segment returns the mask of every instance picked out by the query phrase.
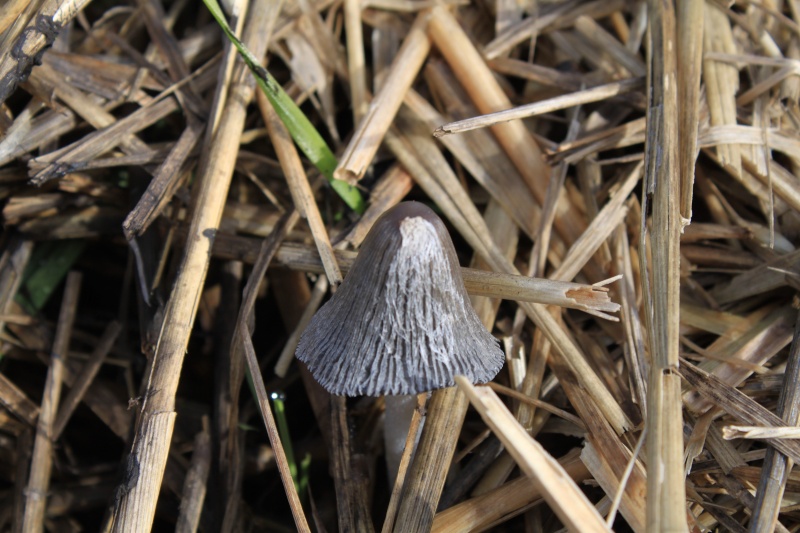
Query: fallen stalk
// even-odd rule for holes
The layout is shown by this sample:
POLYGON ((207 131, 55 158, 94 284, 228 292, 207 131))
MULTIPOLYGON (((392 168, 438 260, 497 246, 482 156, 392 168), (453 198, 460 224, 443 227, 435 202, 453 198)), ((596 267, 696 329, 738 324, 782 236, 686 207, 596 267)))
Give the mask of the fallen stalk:
MULTIPOLYGON (((580 310, 613 321, 619 320, 608 313, 618 313, 620 308, 619 304, 610 300, 607 288, 602 285, 603 281, 592 285, 559 281, 471 269, 462 267, 462 275, 469 294, 519 301, 526 301, 580 310)), ((278 251, 275 260, 275 265, 313 273, 323 273, 323 267, 315 247, 292 243, 283 243, 278 251)), ((220 234, 215 241, 212 253, 215 257, 227 259, 236 259, 252 263, 260 245, 258 239, 220 234)), ((334 255, 343 275, 348 272, 357 254, 351 251, 334 250, 334 255)))

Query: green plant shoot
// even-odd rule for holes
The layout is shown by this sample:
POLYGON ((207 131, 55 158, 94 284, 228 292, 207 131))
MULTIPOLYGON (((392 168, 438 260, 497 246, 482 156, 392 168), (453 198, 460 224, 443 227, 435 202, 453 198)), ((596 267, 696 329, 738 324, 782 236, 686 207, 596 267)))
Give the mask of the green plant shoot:
POLYGON ((333 189, 351 209, 360 214, 365 210, 364 200, 357 188, 333 177, 333 172, 338 164, 335 156, 319 133, 271 74, 261 65, 259 61, 232 32, 220 7, 216 0, 203 0, 205 4, 228 38, 232 42, 255 77, 259 86, 273 106, 276 112, 286 126, 298 147, 327 179, 333 189))

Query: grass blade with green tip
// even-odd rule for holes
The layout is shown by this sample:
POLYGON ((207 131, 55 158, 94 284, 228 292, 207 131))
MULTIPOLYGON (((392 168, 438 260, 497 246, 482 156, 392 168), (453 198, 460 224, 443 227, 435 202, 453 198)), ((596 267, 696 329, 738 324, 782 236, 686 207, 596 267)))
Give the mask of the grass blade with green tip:
POLYGON ((333 172, 337 165, 337 160, 327 144, 308 119, 267 70, 261 66, 259 61, 232 32, 220 7, 216 0, 203 0, 205 4, 230 41, 232 42, 255 77, 259 86, 267 97, 286 126, 298 147, 327 179, 334 190, 351 209, 360 214, 365 210, 364 201, 358 189, 343 181, 333 178, 333 172))

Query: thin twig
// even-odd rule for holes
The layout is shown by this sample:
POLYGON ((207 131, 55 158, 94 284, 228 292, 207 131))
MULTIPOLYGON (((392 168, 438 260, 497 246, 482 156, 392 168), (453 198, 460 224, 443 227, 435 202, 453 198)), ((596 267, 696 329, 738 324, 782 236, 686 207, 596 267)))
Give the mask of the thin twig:
POLYGON ((437 137, 464 132, 480 128, 489 127, 501 123, 536 116, 571 107, 604 100, 639 89, 643 85, 644 79, 638 77, 603 85, 542 101, 515 107, 504 111, 500 111, 450 123, 441 126, 432 133, 437 137))
POLYGON ((48 371, 37 425, 31 464, 31 470, 26 494, 27 498, 22 528, 23 533, 32 533, 44 531, 45 526, 44 522, 48 491, 53 460, 53 424, 58 410, 65 363, 76 315, 82 279, 82 274, 72 271, 67 279, 56 334, 51 353, 51 363, 48 371))

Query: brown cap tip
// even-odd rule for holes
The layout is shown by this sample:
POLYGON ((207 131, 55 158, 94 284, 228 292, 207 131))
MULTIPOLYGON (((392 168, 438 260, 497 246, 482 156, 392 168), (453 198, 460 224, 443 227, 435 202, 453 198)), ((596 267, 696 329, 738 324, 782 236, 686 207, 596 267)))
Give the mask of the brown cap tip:
POLYGON ((360 395, 413 394, 454 385, 454 375, 464 375, 475 384, 492 380, 502 367, 505 356, 496 341, 484 327, 471 306, 464 286, 454 247, 443 223, 429 207, 416 202, 404 202, 389 210, 377 220, 367 236, 349 274, 332 298, 316 313, 302 337, 296 352, 297 358, 306 363, 317 381, 332 394, 351 396, 360 395))

